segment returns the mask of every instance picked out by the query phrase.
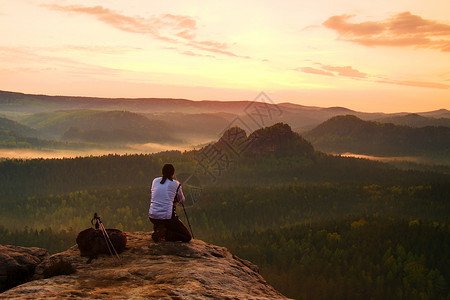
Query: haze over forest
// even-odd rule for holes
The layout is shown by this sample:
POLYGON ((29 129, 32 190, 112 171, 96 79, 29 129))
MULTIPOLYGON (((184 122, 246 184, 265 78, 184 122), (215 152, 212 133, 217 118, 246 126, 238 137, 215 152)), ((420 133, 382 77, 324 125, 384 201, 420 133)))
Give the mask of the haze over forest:
POLYGON ((281 122, 288 124, 297 132, 303 135, 312 142, 314 146, 327 152, 338 154, 350 153, 386 157, 419 157, 436 161, 441 159, 444 164, 448 155, 448 144, 450 112, 444 109, 414 114, 404 112, 392 114, 359 112, 341 107, 328 108, 304 106, 288 103, 275 104, 266 93, 261 93, 255 101, 193 101, 185 99, 147 99, 97 98, 34 95, 0 91, 0 126, 2 130, 1 145, 4 150, 3 156, 15 157, 55 157, 85 155, 107 153, 149 153, 167 150, 186 150, 198 148, 219 138, 226 129, 235 126, 242 128, 249 134, 257 129, 281 122), (24 149, 20 151, 10 152, 13 148, 24 149), (334 139, 334 145, 330 145, 329 139, 334 139), (427 140, 425 149, 420 145, 427 140))

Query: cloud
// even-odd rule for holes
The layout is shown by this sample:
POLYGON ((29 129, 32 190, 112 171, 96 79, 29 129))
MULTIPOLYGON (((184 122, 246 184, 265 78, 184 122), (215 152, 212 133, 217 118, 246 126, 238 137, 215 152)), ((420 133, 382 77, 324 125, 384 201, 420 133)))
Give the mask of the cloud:
POLYGON ((197 49, 213 53, 218 54, 225 55, 233 57, 237 57, 242 58, 249 59, 252 57, 248 56, 244 56, 238 55, 234 53, 229 51, 211 47, 206 47, 201 45, 203 44, 195 43, 188 44, 197 49))
POLYGON ((196 40, 197 29, 197 21, 193 18, 189 16, 166 14, 156 16, 152 16, 148 18, 126 16, 116 11, 100 6, 91 7, 79 5, 73 5, 65 6, 56 4, 42 5, 42 6, 52 10, 76 14, 83 14, 93 16, 98 20, 117 29, 128 32, 149 35, 156 39, 175 44, 179 44, 195 48, 204 51, 212 53, 234 57, 245 58, 250 58, 247 56, 241 56, 230 51, 227 44, 214 41, 206 41, 196 40))
POLYGON ((73 45, 69 45, 61 48, 48 48, 43 50, 52 51, 68 50, 81 51, 94 53, 111 54, 122 54, 130 52, 140 51, 143 49, 141 48, 136 47, 120 46, 85 46, 73 45))
POLYGON ((189 30, 185 30, 181 31, 175 34, 178 36, 185 39, 194 39, 195 35, 194 33, 189 30))
POLYGON ((337 72, 339 76, 351 77, 358 78, 367 78, 367 74, 361 72, 349 66, 340 67, 336 66, 322 65, 322 68, 325 70, 332 72, 337 72))
POLYGON ((340 35, 340 39, 366 46, 380 46, 403 47, 411 46, 423 48, 429 48, 438 49, 444 52, 450 52, 450 25, 437 22, 438 21, 424 19, 420 16, 414 15, 409 12, 403 12, 385 20, 376 22, 370 21, 358 23, 353 23, 349 21, 353 16, 349 15, 332 16, 325 21, 323 25, 328 28, 336 31, 340 35))
POLYGON ((204 57, 213 57, 214 59, 214 56, 212 55, 199 54, 191 51, 183 51, 182 54, 185 55, 189 56, 204 57))
POLYGON ((100 6, 90 7, 79 5, 64 6, 56 4, 43 5, 43 6, 52 10, 72 13, 85 14, 93 16, 98 20, 114 27, 120 30, 134 33, 149 34, 157 38, 165 40, 171 40, 169 37, 161 35, 159 31, 166 30, 171 30, 179 32, 181 30, 187 33, 188 32, 196 29, 196 21, 188 16, 179 16, 168 14, 158 16, 154 16, 150 18, 132 17, 124 15, 110 9, 100 6))
MULTIPOLYGON (((66 58, 45 54, 46 51, 55 51, 50 48, 18 47, 0 47, 0 60, 3 61, 18 63, 22 65, 26 65, 28 70, 32 70, 35 72, 50 70, 64 70, 64 71, 72 74, 87 75, 107 75, 109 76, 119 74, 120 70, 111 68, 84 63, 75 60, 71 58, 66 58), (43 61, 47 67, 45 68, 39 67, 43 61)), ((26 70, 19 66, 14 67, 12 70, 17 71, 22 71, 26 70)))
POLYGON ((326 27, 335 30, 340 34, 346 36, 346 35, 351 36, 363 36, 368 35, 379 34, 384 31, 384 26, 375 22, 365 22, 356 24, 352 23, 348 23, 347 20, 351 18, 351 15, 343 15, 339 16, 332 16, 322 24, 326 27))
POLYGON ((357 70, 350 66, 343 66, 345 67, 337 66, 323 65, 319 63, 316 64, 321 66, 321 69, 314 68, 310 67, 302 67, 294 69, 297 71, 300 71, 305 73, 321 75, 332 76, 340 76, 356 78, 367 78, 368 75, 357 70))
POLYGON ((310 25, 308 26, 307 26, 301 29, 300 31, 306 31, 310 30, 319 29, 322 27, 318 25, 310 25))
POLYGON ((223 43, 221 43, 210 41, 198 41, 193 43, 203 46, 216 48, 221 49, 226 49, 228 48, 227 44, 223 43))
POLYGON ((310 67, 301 67, 294 70, 299 71, 300 71, 305 73, 321 75, 334 76, 336 76, 333 73, 324 71, 324 70, 314 68, 310 67))
POLYGON ((321 67, 320 68, 306 67, 300 67, 293 69, 297 71, 310 74, 318 75, 331 76, 339 76, 348 77, 359 80, 363 79, 369 82, 373 82, 387 84, 392 84, 406 86, 419 87, 423 88, 446 89, 450 89, 450 85, 442 83, 436 82, 411 81, 405 80, 398 80, 386 78, 379 77, 364 73, 350 66, 334 66, 321 64, 317 62, 313 64, 321 67))
POLYGON ((408 81, 388 80, 383 80, 381 81, 377 81, 375 82, 383 83, 401 85, 405 86, 422 87, 429 88, 446 89, 450 89, 450 85, 446 84, 431 82, 408 81))
POLYGON ((197 28, 196 21, 190 17, 188 16, 184 16, 168 14, 164 14, 163 16, 162 14, 162 22, 168 25, 173 26, 176 28, 181 29, 185 29, 196 30, 197 28))

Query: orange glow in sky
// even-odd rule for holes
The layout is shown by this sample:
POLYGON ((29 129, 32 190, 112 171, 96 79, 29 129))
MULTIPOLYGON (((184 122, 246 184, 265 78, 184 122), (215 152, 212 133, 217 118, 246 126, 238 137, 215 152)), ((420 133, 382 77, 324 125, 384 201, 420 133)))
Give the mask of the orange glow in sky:
POLYGON ((159 97, 224 100, 251 100, 264 90, 276 103, 287 102, 325 107, 340 106, 362 111, 411 112, 429 111, 443 108, 450 109, 450 2, 446 0, 395 0, 363 1, 359 0, 271 1, 221 1, 201 0, 185 1, 177 0, 159 1, 137 0, 59 0, 0 0, 0 90, 56 95, 111 97, 159 97))

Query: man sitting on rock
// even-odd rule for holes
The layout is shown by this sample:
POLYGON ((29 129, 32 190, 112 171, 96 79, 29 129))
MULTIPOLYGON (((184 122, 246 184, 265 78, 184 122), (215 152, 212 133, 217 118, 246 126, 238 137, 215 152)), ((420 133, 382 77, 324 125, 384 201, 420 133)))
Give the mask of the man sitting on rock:
POLYGON ((185 201, 180 182, 173 179, 175 171, 173 164, 165 164, 162 169, 162 177, 158 177, 153 180, 151 190, 151 201, 149 211, 149 218, 154 226, 154 232, 152 235, 152 239, 157 242, 163 239, 167 241, 176 241, 189 242, 192 238, 190 233, 184 224, 178 217, 176 213, 176 202, 184 203, 185 201))

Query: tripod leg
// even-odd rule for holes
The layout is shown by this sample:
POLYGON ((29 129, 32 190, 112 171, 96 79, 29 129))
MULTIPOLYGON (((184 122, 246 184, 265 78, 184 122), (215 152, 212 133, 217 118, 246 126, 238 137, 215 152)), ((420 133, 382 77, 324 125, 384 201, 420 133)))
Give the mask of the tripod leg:
POLYGON ((194 237, 191 225, 184 205, 182 202, 182 205, 184 212, 186 216, 187 221, 189 226, 192 237, 193 239, 194 237))
POLYGON ((103 226, 100 226, 100 229, 105 240, 105 242, 110 253, 110 255, 114 257, 112 250, 111 250, 109 242, 108 243, 107 233, 104 231, 103 226))
MULTIPOLYGON (((104 234, 108 247, 109 250, 110 248, 111 247, 114 252, 114 253, 120 263, 120 258, 108 235, 106 230, 102 223, 100 223, 101 229, 104 234)), ((114 256, 111 250, 110 249, 111 256, 114 256)))

